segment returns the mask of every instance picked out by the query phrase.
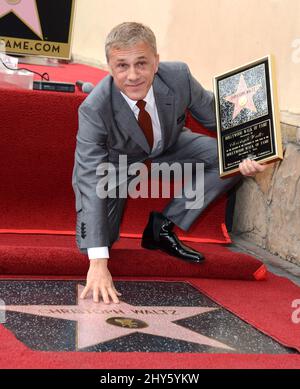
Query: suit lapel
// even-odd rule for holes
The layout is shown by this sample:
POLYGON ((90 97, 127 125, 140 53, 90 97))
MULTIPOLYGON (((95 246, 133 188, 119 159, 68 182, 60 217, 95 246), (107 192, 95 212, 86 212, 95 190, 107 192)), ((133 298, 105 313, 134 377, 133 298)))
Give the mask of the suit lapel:
POLYGON ((112 88, 112 98, 113 108, 115 115, 115 119, 117 123, 118 128, 119 128, 123 131, 127 132, 132 139, 146 152, 149 154, 150 152, 150 148, 148 143, 145 137, 143 132, 139 126, 134 114, 127 103, 113 83, 112 88))
POLYGON ((169 139, 170 139, 175 118, 174 113, 174 96, 166 84, 156 75, 153 82, 153 87, 155 99, 156 104, 159 118, 162 132, 162 151, 168 143, 169 139))
MULTIPOLYGON (((142 130, 140 128, 134 114, 120 92, 113 83, 112 86, 112 98, 113 108, 115 115, 115 119, 119 128, 127 132, 129 135, 145 152, 150 153, 150 148, 142 130)), ((156 75, 153 82, 153 89, 159 118, 162 132, 162 151, 166 146, 170 138, 175 119, 174 112, 174 95, 172 95, 170 90, 164 82, 156 75)))

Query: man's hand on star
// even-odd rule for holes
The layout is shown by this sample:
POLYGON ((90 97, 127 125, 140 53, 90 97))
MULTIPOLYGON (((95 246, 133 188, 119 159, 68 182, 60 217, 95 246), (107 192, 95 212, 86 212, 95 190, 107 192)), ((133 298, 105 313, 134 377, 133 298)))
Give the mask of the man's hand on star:
POLYGON ((254 160, 249 159, 245 159, 244 161, 239 164, 240 173, 245 176, 254 176, 258 173, 260 173, 266 170, 268 166, 260 164, 254 160))
POLYGON ((110 304, 110 298, 113 303, 117 304, 120 302, 118 296, 122 295, 115 289, 111 275, 107 267, 108 259, 94 259, 90 261, 90 265, 86 280, 86 285, 83 291, 79 297, 83 299, 87 296, 89 292, 92 292, 93 297, 93 301, 97 303, 99 302, 99 296, 101 296, 105 304, 110 304))

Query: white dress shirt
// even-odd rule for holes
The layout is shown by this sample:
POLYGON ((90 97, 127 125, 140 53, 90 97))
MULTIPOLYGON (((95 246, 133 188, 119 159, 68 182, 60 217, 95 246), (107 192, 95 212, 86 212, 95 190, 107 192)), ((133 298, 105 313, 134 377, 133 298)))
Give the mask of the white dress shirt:
MULTIPOLYGON (((151 153, 155 151, 160 147, 161 143, 162 133, 156 105, 153 89, 152 85, 144 99, 146 103, 145 109, 150 115, 152 121, 153 133, 153 147, 151 153)), ((109 258, 109 252, 108 247, 93 247, 87 249, 89 259, 109 258)), ((139 109, 136 105, 137 101, 131 99, 123 93, 121 92, 123 97, 133 112, 137 120, 138 120, 139 109)))

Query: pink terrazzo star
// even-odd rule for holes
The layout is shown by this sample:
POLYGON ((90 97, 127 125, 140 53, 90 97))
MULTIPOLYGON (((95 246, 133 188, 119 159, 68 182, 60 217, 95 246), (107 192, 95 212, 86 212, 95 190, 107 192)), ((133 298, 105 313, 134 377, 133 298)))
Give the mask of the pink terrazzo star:
POLYGON ((13 305, 0 307, 3 310, 23 313, 46 317, 56 318, 64 320, 71 320, 77 322, 77 349, 81 349, 101 343, 109 341, 134 333, 139 332, 173 339, 182 340, 208 346, 229 350, 234 350, 225 344, 186 328, 179 324, 173 322, 215 310, 219 308, 205 307, 153 306, 134 306, 124 302, 114 305, 107 305, 103 303, 95 303, 90 299, 78 299, 83 289, 83 285, 78 285, 77 290, 77 305, 13 305))

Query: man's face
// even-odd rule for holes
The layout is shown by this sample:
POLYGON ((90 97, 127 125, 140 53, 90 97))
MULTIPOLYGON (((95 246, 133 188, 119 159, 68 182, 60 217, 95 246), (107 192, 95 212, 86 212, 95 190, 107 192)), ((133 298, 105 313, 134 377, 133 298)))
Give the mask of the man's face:
POLYGON ((158 69, 159 55, 155 54, 152 48, 144 42, 142 41, 134 45, 126 48, 112 48, 109 53, 109 59, 108 63, 112 77, 113 77, 116 87, 131 99, 136 101, 144 99, 148 92, 153 82, 154 76, 158 69))

